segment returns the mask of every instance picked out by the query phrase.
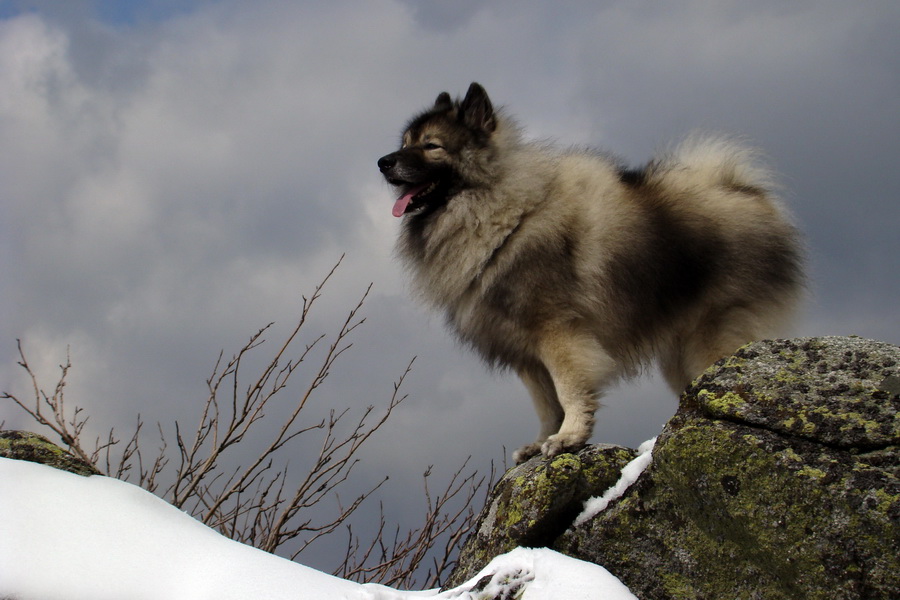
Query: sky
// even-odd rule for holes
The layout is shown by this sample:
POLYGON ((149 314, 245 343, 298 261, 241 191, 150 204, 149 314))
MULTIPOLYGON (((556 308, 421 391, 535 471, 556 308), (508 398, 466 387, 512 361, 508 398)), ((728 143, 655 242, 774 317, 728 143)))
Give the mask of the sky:
MULTIPOLYGON (((897 158, 900 154, 900 5, 894 0, 848 3, 835 0, 679 2, 415 2, 411 0, 261 1, 2 1, 0 9, 0 390, 27 396, 31 383, 18 366, 17 338, 44 386, 51 389, 68 350, 72 363, 66 398, 92 416, 85 437, 129 429, 138 414, 150 424, 196 423, 217 354, 233 355, 260 327, 276 322, 261 353, 270 352, 298 321, 303 300, 343 254, 343 261, 309 317, 303 344, 337 329, 371 282, 362 323, 310 407, 309 412, 383 406, 410 359, 417 357, 403 388, 408 398, 369 443, 356 475, 360 488, 390 476, 367 511, 385 501, 389 518, 402 523, 421 514, 421 474, 434 464, 434 478, 445 479, 465 461, 485 473, 534 437, 538 424, 523 386, 510 374, 492 373, 447 335, 440 319, 414 304, 392 249, 400 222, 390 215, 394 195, 378 174, 376 159, 396 148, 403 123, 445 90, 457 96, 476 80, 520 121, 529 137, 608 150, 636 165, 697 129, 737 135, 761 148, 780 177, 783 197, 808 241, 810 299, 790 335, 858 335, 900 344, 900 250, 897 158)), ((655 435, 677 408, 677 401, 652 372, 609 393, 592 440, 635 447, 655 435)), ((5 427, 36 428, 8 403, 0 408, 5 427)), ((291 450, 300 460, 313 447, 300 440, 291 450)))

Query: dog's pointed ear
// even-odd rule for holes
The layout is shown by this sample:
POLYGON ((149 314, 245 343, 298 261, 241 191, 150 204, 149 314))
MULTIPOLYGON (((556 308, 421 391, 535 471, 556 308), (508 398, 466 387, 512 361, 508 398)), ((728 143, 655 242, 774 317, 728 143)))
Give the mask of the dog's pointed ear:
POLYGON ((490 133, 494 131, 496 127, 496 120, 492 104, 484 88, 476 82, 472 82, 463 101, 460 105, 460 115, 466 125, 471 128, 480 130, 490 133))
POLYGON ((452 100, 448 92, 441 92, 436 99, 434 106, 434 111, 449 111, 452 107, 452 100))

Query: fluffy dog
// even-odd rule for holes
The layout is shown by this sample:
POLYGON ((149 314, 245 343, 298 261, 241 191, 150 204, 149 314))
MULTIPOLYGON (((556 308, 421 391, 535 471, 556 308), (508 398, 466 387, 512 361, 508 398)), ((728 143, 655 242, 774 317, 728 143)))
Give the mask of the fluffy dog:
POLYGON ((600 397, 619 377, 636 375, 645 364, 657 360, 670 387, 678 394, 711 364, 746 343, 776 334, 794 308, 803 287, 802 243, 773 194, 770 174, 756 162, 754 151, 722 138, 694 138, 637 170, 628 168, 606 154, 579 150, 562 150, 524 140, 516 124, 493 105, 484 89, 474 82, 462 101, 442 92, 431 107, 412 119, 404 131, 400 148, 377 161, 386 180, 400 191, 392 213, 403 220, 396 252, 409 270, 415 291, 424 302, 442 312, 457 337, 478 352, 489 365, 512 369, 521 377, 533 400, 541 425, 536 441, 514 452, 517 463, 541 452, 546 458, 582 447, 590 438, 600 397))

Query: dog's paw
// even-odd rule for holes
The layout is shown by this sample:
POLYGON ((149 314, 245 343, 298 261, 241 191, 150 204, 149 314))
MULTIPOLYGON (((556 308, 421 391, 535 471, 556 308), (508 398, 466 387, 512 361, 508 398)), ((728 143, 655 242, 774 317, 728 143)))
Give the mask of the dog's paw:
POLYGON ((568 436, 557 434, 549 437, 540 448, 541 454, 547 458, 552 458, 558 455, 566 453, 575 453, 586 445, 585 441, 579 438, 574 438, 568 436))
POLYGON ((523 446, 513 453, 513 459, 517 465, 525 462, 529 459, 541 453, 542 449, 541 444, 537 442, 523 446))

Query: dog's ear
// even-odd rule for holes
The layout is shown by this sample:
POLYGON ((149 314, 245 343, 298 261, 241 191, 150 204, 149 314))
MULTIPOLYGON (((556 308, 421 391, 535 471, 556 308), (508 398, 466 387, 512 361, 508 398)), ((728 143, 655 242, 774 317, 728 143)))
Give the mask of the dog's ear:
POLYGON ((472 82, 463 101, 460 106, 460 115, 463 121, 468 127, 481 130, 490 133, 494 131, 496 127, 496 120, 492 104, 486 92, 482 86, 476 82, 472 82))
POLYGON ((448 111, 452 108, 452 100, 450 96, 447 92, 443 92, 437 96, 434 106, 434 110, 443 112, 448 111))

